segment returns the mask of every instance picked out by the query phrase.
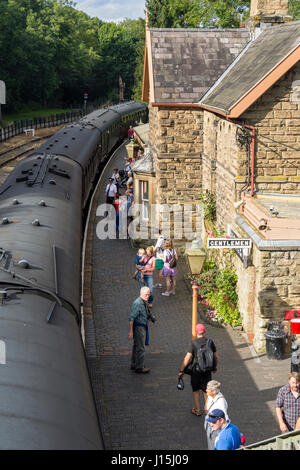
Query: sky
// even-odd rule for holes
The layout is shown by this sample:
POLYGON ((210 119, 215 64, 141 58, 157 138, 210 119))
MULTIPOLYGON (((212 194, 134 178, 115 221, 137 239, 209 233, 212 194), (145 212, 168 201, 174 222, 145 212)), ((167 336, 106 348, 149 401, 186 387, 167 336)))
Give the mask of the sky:
POLYGON ((126 18, 135 19, 140 17, 144 18, 145 0, 73 0, 76 4, 75 8, 84 12, 92 17, 97 17, 104 21, 109 21, 118 22, 126 18))

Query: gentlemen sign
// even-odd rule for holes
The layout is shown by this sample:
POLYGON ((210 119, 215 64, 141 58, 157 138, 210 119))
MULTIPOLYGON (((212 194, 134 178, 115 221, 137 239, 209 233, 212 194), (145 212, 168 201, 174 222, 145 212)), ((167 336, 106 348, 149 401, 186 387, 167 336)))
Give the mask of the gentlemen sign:
POLYGON ((252 241, 251 239, 231 238, 208 238, 207 241, 207 248, 221 248, 242 249, 250 249, 252 245, 252 241))

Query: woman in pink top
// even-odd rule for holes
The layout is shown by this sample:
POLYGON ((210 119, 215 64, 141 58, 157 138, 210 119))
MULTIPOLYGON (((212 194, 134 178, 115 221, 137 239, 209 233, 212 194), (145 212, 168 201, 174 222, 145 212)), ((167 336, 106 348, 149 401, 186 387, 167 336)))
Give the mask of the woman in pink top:
POLYGON ((150 295, 148 301, 149 307, 152 307, 153 299, 153 272, 155 269, 155 259, 154 250, 153 246, 150 246, 146 248, 146 253, 143 258, 142 261, 144 264, 143 272, 144 276, 144 282, 147 287, 149 287, 150 291, 150 295))

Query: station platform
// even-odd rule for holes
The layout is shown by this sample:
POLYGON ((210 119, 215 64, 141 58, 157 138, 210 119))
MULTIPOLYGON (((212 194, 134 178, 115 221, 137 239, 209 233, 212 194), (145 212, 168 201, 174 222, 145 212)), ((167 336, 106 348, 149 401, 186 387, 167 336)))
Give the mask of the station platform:
MULTIPOLYGON (((105 448, 109 450, 206 450, 207 446, 203 415, 199 417, 192 414, 193 400, 189 376, 184 376, 184 391, 177 390, 177 375, 184 356, 191 340, 192 290, 183 279, 187 269, 184 259, 179 261, 176 296, 166 297, 161 295, 162 289, 154 289, 153 313, 157 319, 155 324, 150 323, 150 346, 146 348, 145 366, 151 369, 149 374, 136 374, 130 370, 130 357, 132 344, 128 339, 128 320, 132 303, 139 295, 138 283, 132 278, 136 251, 129 240, 99 240, 96 235, 96 225, 99 219, 96 215, 97 206, 105 201, 105 187, 114 167, 123 168, 127 148, 123 145, 114 155, 102 175, 91 213, 91 223, 87 239, 87 250, 86 281, 84 291, 84 328, 86 355, 103 435, 105 448)), ((246 439, 246 445, 280 434, 275 412, 275 401, 279 388, 287 383, 290 369, 290 358, 279 361, 268 359, 266 355, 257 356, 242 332, 228 327, 215 327, 207 324, 207 335, 215 342, 219 355, 219 368, 212 378, 221 382, 221 390, 228 403, 228 412, 232 422, 238 426, 246 439)), ((157 272, 154 279, 157 283, 157 272)))

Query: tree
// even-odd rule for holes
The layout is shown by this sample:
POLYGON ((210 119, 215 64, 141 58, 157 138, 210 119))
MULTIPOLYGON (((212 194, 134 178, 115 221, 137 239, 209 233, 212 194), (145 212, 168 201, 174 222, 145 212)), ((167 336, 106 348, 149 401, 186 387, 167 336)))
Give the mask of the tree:
POLYGON ((149 17, 149 23, 150 27, 206 27, 239 27, 240 22, 249 14, 250 0, 146 0, 146 6, 149 17))
POLYGON ((292 17, 294 21, 300 19, 300 0, 290 0, 289 3, 289 12, 292 17))

